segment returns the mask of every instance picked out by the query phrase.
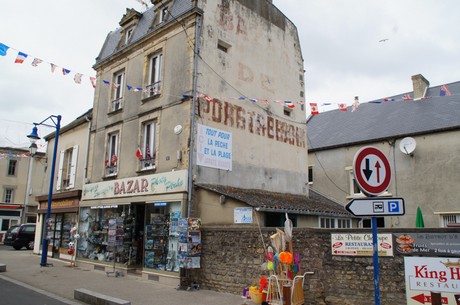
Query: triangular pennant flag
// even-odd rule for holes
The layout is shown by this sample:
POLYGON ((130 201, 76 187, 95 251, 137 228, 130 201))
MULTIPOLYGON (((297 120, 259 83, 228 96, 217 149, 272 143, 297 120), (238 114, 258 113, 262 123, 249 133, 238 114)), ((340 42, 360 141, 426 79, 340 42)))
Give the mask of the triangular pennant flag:
POLYGON ((127 86, 128 91, 131 91, 132 90, 132 86, 128 85, 127 86))
POLYGON ((143 91, 143 88, 137 87, 136 88, 132 90, 135 92, 143 91))
POLYGON ((34 67, 35 67, 39 66, 37 65, 43 62, 42 60, 38 58, 34 58, 34 59, 31 65, 34 67))
POLYGON ((103 83, 107 85, 111 84, 110 83, 110 81, 104 80, 103 79, 103 83))
POLYGON ((82 78, 83 75, 80 73, 76 73, 74 77, 74 79, 75 83, 80 84, 81 84, 82 78))
POLYGON ((320 113, 319 112, 318 108, 317 103, 310 103, 311 113, 312 115, 316 115, 320 113))
POLYGON ((359 105, 359 98, 357 95, 354 100, 354 102, 352 108, 352 112, 356 111, 358 109, 359 105))
POLYGON ((24 61, 28 56, 28 55, 22 52, 18 52, 17 59, 16 57, 15 63, 22 64, 24 61))
POLYGON ((50 62, 51 72, 54 73, 57 66, 55 64, 51 63, 50 62))
POLYGON ((339 110, 346 112, 347 112, 347 107, 345 103, 339 103, 338 106, 339 110))
POLYGON ((8 51, 9 47, 2 43, 0 43, 0 54, 1 56, 5 56, 7 53, 7 49, 8 51))
POLYGON ((67 69, 63 68, 62 67, 62 71, 63 75, 66 75, 70 73, 71 71, 67 69))
POLYGON ((386 101, 394 101, 394 99, 392 98, 385 98, 383 99, 386 103, 386 101))
POLYGON ((450 91, 446 85, 442 85, 440 89, 440 96, 451 96, 451 92, 450 91))
POLYGON ((289 101, 285 101, 284 104, 285 106, 291 109, 295 108, 295 106, 293 102, 289 101))
POLYGON ((412 99, 410 95, 408 94, 404 96, 403 95, 403 100, 407 100, 405 101, 410 100, 412 99))
POLYGON ((96 89, 96 78, 94 77, 89 77, 92 85, 94 89, 95 87, 96 89))

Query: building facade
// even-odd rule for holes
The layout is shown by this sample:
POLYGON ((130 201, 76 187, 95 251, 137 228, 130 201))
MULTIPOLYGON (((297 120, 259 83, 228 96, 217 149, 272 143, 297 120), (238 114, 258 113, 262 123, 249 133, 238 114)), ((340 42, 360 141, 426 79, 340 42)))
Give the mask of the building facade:
MULTIPOLYGON (((213 186, 227 186, 244 190, 254 189, 274 193, 308 197, 307 151, 304 100, 304 78, 303 61, 296 27, 269 1, 216 1, 152 1, 153 7, 142 13, 128 9, 119 24, 120 28, 109 33, 94 66, 97 76, 88 168, 88 184, 84 185, 80 205, 80 238, 77 254, 79 260, 110 268, 114 266, 141 271, 146 278, 158 278, 164 282, 177 280, 181 261, 180 218, 200 218, 202 225, 234 221, 235 209, 248 207, 247 201, 232 201, 232 209, 223 209, 222 195, 210 195, 213 186)), ((253 208, 248 215, 242 208, 242 219, 253 216, 253 208)), ((282 206, 282 196, 278 196, 278 206, 282 206)))
MULTIPOLYGON (((458 156, 460 124, 459 114, 460 108, 458 94, 460 87, 460 82, 430 87, 428 81, 421 75, 413 75, 413 91, 361 104, 354 112, 335 110, 322 113, 310 117, 307 123, 309 140, 309 164, 312 175, 311 188, 336 200, 344 205, 352 199, 365 197, 355 180, 352 166, 355 154, 364 146, 373 146, 381 150, 390 162, 392 179, 388 190, 380 196, 402 197, 405 201, 405 215, 380 218, 379 225, 391 228, 412 228, 416 226, 417 210, 421 209, 425 227, 433 228, 455 226, 460 222, 460 211, 457 204, 459 199, 456 183, 460 178, 457 164, 459 160, 458 156)), ((369 226, 369 219, 362 219, 362 226, 369 226)))
MULTIPOLYGON (((56 136, 55 132, 44 137, 48 144, 46 153, 48 166, 45 175, 41 178, 43 186, 36 200, 39 204, 34 253, 38 253, 42 251, 42 244, 44 231, 44 226, 47 225, 46 236, 48 240, 48 256, 56 258, 66 259, 70 260, 72 256, 69 252, 71 237, 71 230, 78 225, 78 213, 82 187, 86 180, 89 143, 90 136, 89 135, 92 119, 92 111, 91 109, 64 127, 60 128, 56 155, 54 179, 52 183, 52 194, 49 220, 46 221, 48 209, 48 199, 53 155, 56 136)), ((40 179, 34 175, 34 179, 40 179)))
POLYGON ((2 241, 4 233, 12 226, 22 223, 36 223, 37 204, 39 203, 35 201, 35 196, 41 191, 43 179, 32 179, 32 176, 43 176, 46 165, 44 161, 44 153, 37 153, 32 157, 27 149, 0 147, 0 192, 1 196, 0 205, 0 241, 2 241))

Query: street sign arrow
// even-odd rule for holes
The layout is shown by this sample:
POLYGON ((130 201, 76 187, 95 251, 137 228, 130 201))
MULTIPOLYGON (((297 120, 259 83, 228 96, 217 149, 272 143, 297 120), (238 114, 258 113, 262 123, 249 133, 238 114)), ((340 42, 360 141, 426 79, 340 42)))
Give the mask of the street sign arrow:
POLYGON ((373 198, 360 198, 351 200, 345 207, 347 211, 351 213, 356 216, 387 216, 404 215, 405 213, 404 198, 392 198, 388 197, 384 198, 375 197, 373 198))

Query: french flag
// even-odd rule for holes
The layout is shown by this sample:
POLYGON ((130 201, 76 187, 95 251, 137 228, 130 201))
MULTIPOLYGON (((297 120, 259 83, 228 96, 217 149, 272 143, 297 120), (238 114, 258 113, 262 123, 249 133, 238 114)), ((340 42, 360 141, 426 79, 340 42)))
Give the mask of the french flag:
POLYGON ((295 104, 293 102, 289 101, 285 101, 284 104, 285 106, 292 109, 295 108, 295 104))
POLYGON ((22 64, 27 57, 28 55, 22 52, 18 52, 17 59, 16 57, 15 63, 22 64))

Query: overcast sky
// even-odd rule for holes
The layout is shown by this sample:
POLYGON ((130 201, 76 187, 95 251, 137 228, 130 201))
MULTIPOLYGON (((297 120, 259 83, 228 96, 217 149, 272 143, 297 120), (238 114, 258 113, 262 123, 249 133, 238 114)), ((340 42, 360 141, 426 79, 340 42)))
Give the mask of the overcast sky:
MULTIPOLYGON (((460 13, 460 0, 387 0, 383 1, 363 0, 273 0, 274 4, 297 26, 303 54, 305 70, 306 103, 334 103, 328 107, 320 107, 320 111, 337 108, 333 104, 341 103, 352 104, 355 96, 359 96, 361 103, 376 99, 407 92, 412 90, 411 76, 421 73, 435 86, 460 80, 460 31, 455 23, 460 13)), ((15 1, 3 0, 0 6, 0 42, 10 47, 6 56, 0 56, 0 108, 0 146, 27 147, 29 143, 25 135, 30 133, 33 122, 39 122, 51 115, 61 114, 63 118, 62 125, 67 124, 92 107, 94 91, 88 77, 96 75, 92 67, 108 32, 115 29, 127 8, 143 11, 143 6, 136 0, 82 0, 78 1, 60 0, 26 1, 19 4, 15 1), (18 50, 29 55, 23 64, 14 64, 18 50), (81 84, 76 84, 73 79, 76 72, 84 75, 81 84), (30 65, 35 57, 45 61, 36 67, 30 65), (66 77, 62 73, 62 67, 72 71, 66 77), (50 63, 57 65, 56 71, 51 74, 50 63)), ((42 137, 55 129, 41 126, 39 132, 42 137)))

